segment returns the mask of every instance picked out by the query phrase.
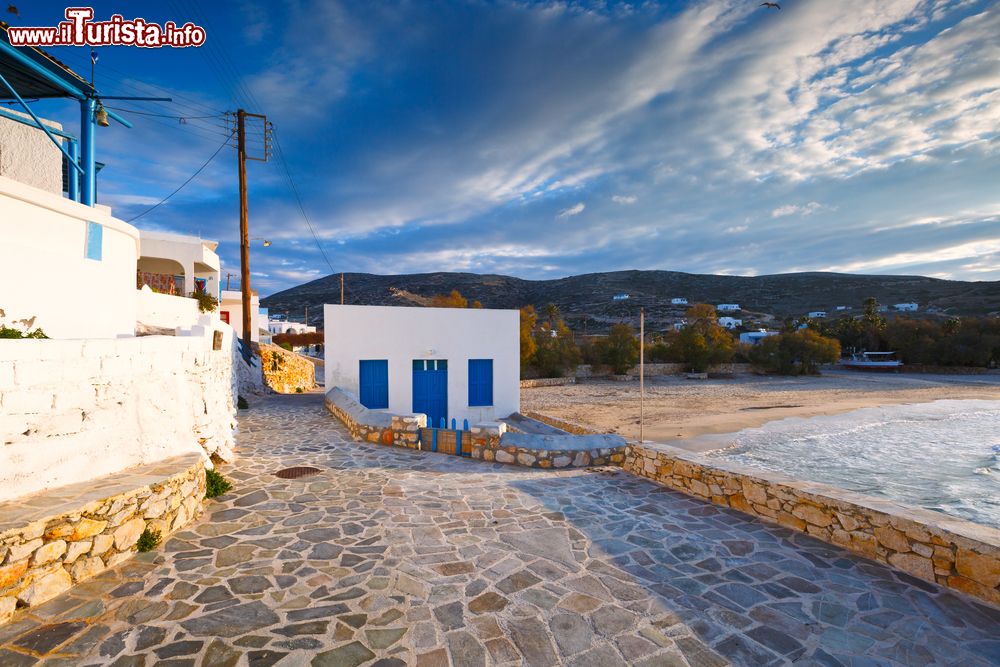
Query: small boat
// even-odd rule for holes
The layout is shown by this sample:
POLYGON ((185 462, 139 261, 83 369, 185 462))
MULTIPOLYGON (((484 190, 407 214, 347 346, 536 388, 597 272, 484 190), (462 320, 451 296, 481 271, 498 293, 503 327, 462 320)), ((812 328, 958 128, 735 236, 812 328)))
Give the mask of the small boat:
POLYGON ((841 365, 846 368, 858 370, 883 371, 900 371, 903 365, 903 362, 895 358, 895 352, 862 352, 854 354, 847 358, 841 360, 841 365))

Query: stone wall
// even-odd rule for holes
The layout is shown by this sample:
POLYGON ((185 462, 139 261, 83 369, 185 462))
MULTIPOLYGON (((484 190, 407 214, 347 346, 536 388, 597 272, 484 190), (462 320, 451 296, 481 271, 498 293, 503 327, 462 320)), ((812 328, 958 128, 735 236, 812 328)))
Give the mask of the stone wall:
POLYGON ((824 484, 796 480, 780 474, 748 468, 665 445, 631 445, 626 450, 624 470, 636 475, 649 478, 668 487, 813 536, 908 573, 916 577, 958 590, 1000 606, 1000 530, 946 515, 852 492, 824 484))
POLYGON ((41 604, 72 586, 128 559, 136 552, 136 542, 147 527, 164 537, 182 527, 198 516, 205 493, 205 473, 203 457, 199 454, 190 454, 154 464, 131 469, 102 479, 100 484, 85 482, 0 504, 0 624, 8 621, 16 609, 41 604))
POLYGON ((160 336, 99 340, 0 340, 0 501, 108 475, 133 466, 152 463, 186 453, 196 453, 231 461, 236 412, 233 365, 234 341, 231 328, 223 325, 219 331, 194 326, 186 336, 160 336))
POLYGON ((260 351, 264 381, 267 386, 278 393, 299 393, 313 389, 315 385, 315 364, 299 355, 274 345, 265 344, 260 346, 260 351))
POLYGON ((542 378, 524 379, 520 380, 520 388, 530 388, 567 385, 576 383, 576 377, 563 377, 561 378, 542 378))
MULTIPOLYGON (((690 369, 689 365, 677 363, 645 363, 644 368, 645 377, 650 377, 668 375, 679 375, 687 373, 690 369)), ((752 366, 748 364, 736 363, 727 363, 713 366, 709 369, 709 373, 715 375, 722 375, 745 374, 753 372, 752 366)), ((611 368, 584 364, 577 367, 575 374, 577 378, 602 378, 611 376, 611 368)), ((630 377, 639 378, 639 367, 635 366, 626 374, 630 377)))
POLYGON ((532 411, 525 411, 523 414, 528 417, 544 423, 571 434, 582 435, 591 435, 600 433, 590 427, 558 418, 532 411))

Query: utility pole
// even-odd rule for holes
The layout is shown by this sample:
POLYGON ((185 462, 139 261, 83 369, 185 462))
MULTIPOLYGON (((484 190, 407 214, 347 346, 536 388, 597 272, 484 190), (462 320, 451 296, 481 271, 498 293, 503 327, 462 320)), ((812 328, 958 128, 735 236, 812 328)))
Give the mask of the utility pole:
POLYGON ((304 322, 305 326, 308 326, 308 305, 306 305, 305 308, 304 322))
POLYGON ((343 271, 340 275, 340 305, 344 305, 344 276, 343 271))
POLYGON ((640 311, 640 425, 640 429, 639 433, 640 437, 640 443, 644 442, 644 307, 640 311))
POLYGON ((264 115, 247 113, 244 109, 240 109, 235 113, 237 138, 240 217, 241 259, 242 328, 244 345, 250 350, 253 334, 252 328, 251 295, 249 257, 248 207, 246 171, 246 160, 267 161, 269 156, 270 138, 270 126, 264 115), (246 149, 246 121, 248 117, 262 119, 264 132, 263 139, 264 157, 248 157, 246 149))
POLYGON ((227 271, 226 278, 227 276, 226 291, 230 291, 230 279, 232 274, 228 272, 227 271))

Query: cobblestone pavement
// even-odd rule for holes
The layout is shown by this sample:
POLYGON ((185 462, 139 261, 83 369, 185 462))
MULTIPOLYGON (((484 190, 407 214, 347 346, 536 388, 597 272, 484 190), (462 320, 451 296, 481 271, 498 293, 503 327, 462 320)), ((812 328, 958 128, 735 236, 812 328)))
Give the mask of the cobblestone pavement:
POLYGON ((449 665, 519 664, 612 667, 619 665, 1000 665, 1000 612, 800 535, 694 500, 614 470, 541 472, 352 442, 314 395, 265 398, 240 416, 239 461, 223 471, 236 483, 233 493, 208 505, 204 519, 165 542, 160 553, 146 554, 73 590, 0 630, 0 665, 28 665, 45 655, 44 664, 185 665, 449 665), (321 467, 319 475, 287 481, 272 473, 294 464, 321 467))

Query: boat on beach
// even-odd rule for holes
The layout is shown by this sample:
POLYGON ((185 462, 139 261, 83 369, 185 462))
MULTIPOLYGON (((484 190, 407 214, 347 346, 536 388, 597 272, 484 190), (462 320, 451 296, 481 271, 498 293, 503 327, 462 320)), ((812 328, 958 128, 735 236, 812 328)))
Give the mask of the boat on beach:
POLYGON ((857 370, 874 371, 898 371, 902 369, 903 362, 895 358, 895 352, 859 352, 841 360, 841 365, 845 368, 857 370))

